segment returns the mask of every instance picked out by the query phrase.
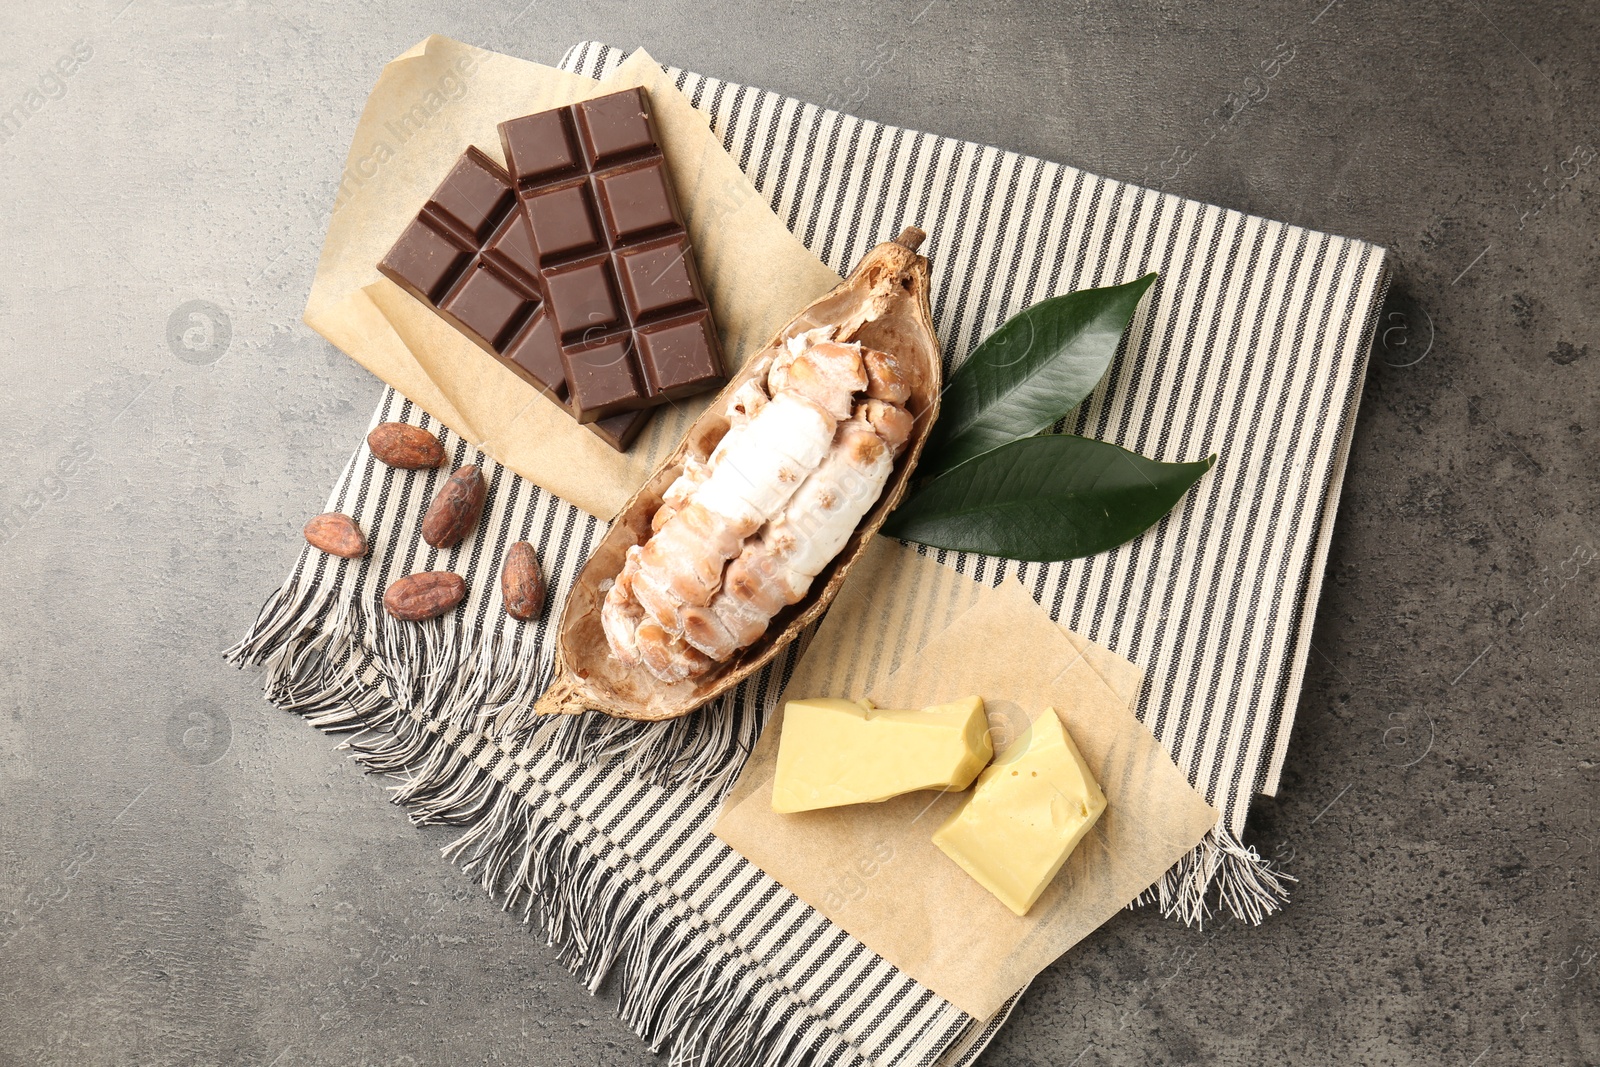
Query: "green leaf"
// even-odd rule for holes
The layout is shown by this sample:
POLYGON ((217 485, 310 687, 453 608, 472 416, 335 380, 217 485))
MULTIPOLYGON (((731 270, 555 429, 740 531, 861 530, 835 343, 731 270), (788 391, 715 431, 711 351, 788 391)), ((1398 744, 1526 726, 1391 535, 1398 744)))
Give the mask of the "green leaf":
POLYGON ((1068 435, 1046 435, 1013 441, 958 466, 915 491, 889 518, 882 533, 936 547, 1031 561, 1054 561, 1091 555, 1129 541, 1156 523, 1215 462, 1215 455, 1198 462, 1168 463, 1154 461, 1109 443, 1068 435))
POLYGON ((950 378, 941 401, 941 411, 919 463, 918 476, 936 475, 1015 439, 1032 435, 1054 424, 1091 393, 1105 373, 1141 297, 1155 281, 1155 273, 1121 285, 1084 290, 1046 299, 1015 315, 984 340, 950 378))

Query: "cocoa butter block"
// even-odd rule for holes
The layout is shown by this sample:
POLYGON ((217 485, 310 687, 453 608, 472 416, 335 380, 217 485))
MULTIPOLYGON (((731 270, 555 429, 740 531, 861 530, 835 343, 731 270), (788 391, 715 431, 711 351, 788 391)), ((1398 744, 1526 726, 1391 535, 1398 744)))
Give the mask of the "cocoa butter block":
POLYGON ((878 709, 869 702, 829 698, 796 699, 786 703, 772 792, 773 811, 791 813, 863 803, 876 803, 916 790, 965 790, 994 755, 982 698, 974 696, 918 710, 878 709))
POLYGON ((1012 742, 980 776, 964 802, 933 834, 933 843, 1017 916, 1026 915, 1106 809, 1106 799, 1093 774, 1054 709, 1048 708, 1034 720, 1025 734, 1012 742))

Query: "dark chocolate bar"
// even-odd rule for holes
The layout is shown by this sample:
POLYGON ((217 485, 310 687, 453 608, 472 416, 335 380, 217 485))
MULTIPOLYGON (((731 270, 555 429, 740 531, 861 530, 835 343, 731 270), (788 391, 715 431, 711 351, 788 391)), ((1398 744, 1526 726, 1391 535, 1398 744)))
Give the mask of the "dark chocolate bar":
POLYGON ((720 350, 642 91, 635 89, 501 124, 502 142, 516 179, 479 150, 469 148, 380 264, 378 270, 434 309, 479 345, 568 410, 614 447, 624 449, 636 437, 654 406, 724 384, 720 350))
MULTIPOLYGON (((561 347, 539 283, 538 268, 527 225, 504 169, 476 148, 469 148, 378 267, 381 272, 428 305, 524 379, 569 411, 569 391, 563 366, 561 347)), ((649 419, 649 408, 611 415, 588 424, 589 429, 619 451, 627 449, 649 419)))
POLYGON ((577 418, 587 421, 629 409, 655 405, 721 386, 725 380, 719 345, 643 89, 635 88, 501 123, 499 129, 506 160, 529 226, 538 270, 546 286, 549 313, 561 346, 564 376, 577 418))

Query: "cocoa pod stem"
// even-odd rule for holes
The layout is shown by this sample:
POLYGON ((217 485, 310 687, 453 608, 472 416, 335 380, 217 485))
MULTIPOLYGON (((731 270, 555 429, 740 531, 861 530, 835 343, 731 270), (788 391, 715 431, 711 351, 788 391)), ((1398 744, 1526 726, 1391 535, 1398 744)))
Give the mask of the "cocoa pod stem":
POLYGON ((904 228, 898 236, 894 239, 894 243, 898 244, 914 252, 918 250, 926 238, 926 232, 916 226, 909 226, 904 228))

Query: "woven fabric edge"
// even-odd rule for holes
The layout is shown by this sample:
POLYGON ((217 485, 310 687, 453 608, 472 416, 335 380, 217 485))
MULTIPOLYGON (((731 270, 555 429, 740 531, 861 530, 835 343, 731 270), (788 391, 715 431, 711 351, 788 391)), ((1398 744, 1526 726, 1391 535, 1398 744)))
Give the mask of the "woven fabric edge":
POLYGON ((689 1063, 734 1067, 800 1067, 810 1063, 867 1064, 872 1061, 835 1031, 807 1025, 792 993, 786 1006, 766 1002, 722 967, 725 959, 666 936, 669 917, 646 917, 640 897, 629 898, 624 879, 568 833, 572 816, 544 811, 529 799, 529 782, 500 777, 515 761, 507 754, 561 741, 559 734, 571 720, 532 720, 523 712, 550 681, 551 664, 535 645, 482 639, 435 619, 423 624, 397 624, 375 607, 332 603, 328 588, 293 579, 270 595, 247 635, 223 655, 234 667, 262 669, 265 700, 329 733, 350 735, 341 743, 368 771, 395 779, 392 802, 406 809, 414 825, 454 825, 462 835, 442 850, 507 910, 517 909, 526 923, 536 916, 550 946, 592 993, 616 974, 617 1013, 654 1052, 667 1051, 671 1067, 689 1063), (526 724, 502 733, 492 726, 515 721, 526 724))

